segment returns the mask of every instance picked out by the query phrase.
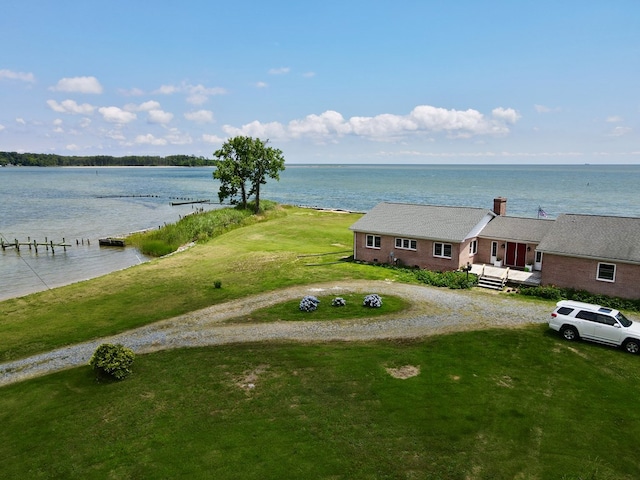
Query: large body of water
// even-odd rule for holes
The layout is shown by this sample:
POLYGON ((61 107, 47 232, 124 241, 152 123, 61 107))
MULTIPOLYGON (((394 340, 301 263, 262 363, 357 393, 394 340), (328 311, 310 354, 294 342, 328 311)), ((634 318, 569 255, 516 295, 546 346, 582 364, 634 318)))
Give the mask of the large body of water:
MULTIPOLYGON (((57 248, 55 254, 40 249, 37 253, 24 247, 18 252, 12 249, 0 251, 0 300, 94 277, 147 260, 133 248, 118 249, 98 247, 98 238, 152 228, 172 222, 200 207, 216 208, 218 184, 212 178, 213 168, 150 167, 130 168, 47 168, 5 167, 0 169, 0 237, 7 242, 32 240, 61 242, 63 238, 73 245, 65 252, 57 248), (213 204, 170 206, 171 202, 180 199, 210 199, 213 204)), ((492 208, 494 197, 501 196, 508 198, 507 213, 514 216, 535 217, 540 206, 552 219, 562 212, 640 217, 640 165, 573 165, 559 166, 453 165, 288 165, 279 182, 271 180, 263 188, 261 197, 289 204, 366 211, 383 201, 492 208)))

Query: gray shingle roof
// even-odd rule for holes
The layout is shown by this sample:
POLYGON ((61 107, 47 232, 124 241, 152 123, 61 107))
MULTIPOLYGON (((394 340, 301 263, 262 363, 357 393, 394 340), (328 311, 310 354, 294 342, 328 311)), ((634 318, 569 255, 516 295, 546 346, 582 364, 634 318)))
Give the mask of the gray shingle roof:
POLYGON ((377 205, 349 228, 354 231, 383 235, 391 235, 422 239, 427 239, 460 243, 476 231, 480 225, 494 215, 490 210, 478 208, 424 205, 393 203, 384 202, 377 205))
POLYGON ((554 223, 554 220, 501 216, 497 216, 484 228, 480 235, 482 237, 524 243, 539 243, 554 223))
POLYGON ((601 259, 615 260, 640 263, 640 218, 590 215, 562 214, 555 221, 553 226, 542 240, 538 246, 538 250, 545 253, 601 259))

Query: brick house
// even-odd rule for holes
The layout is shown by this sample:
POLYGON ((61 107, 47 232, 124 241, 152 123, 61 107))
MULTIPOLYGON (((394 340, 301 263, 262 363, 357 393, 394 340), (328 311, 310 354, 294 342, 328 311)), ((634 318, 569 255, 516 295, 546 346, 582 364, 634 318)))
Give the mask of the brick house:
POLYGON ((560 214, 538 246, 538 250, 544 257, 544 267, 541 271, 541 284, 573 288, 606 295, 634 299, 640 298, 640 218, 591 215, 560 214))
POLYGON ((487 264, 519 270, 536 270, 540 284, 584 290, 594 293, 627 298, 640 298, 640 218, 562 214, 555 220, 513 217, 506 216, 506 198, 497 197, 492 210, 478 208, 424 205, 382 202, 349 227, 354 233, 354 258, 361 261, 409 266, 438 271, 457 270, 469 264, 487 264))
POLYGON ((423 205, 384 202, 377 205, 350 227, 354 234, 354 258, 361 261, 401 265, 439 271, 456 270, 468 263, 474 263, 478 245, 478 235, 496 215, 491 210, 478 208, 423 205))

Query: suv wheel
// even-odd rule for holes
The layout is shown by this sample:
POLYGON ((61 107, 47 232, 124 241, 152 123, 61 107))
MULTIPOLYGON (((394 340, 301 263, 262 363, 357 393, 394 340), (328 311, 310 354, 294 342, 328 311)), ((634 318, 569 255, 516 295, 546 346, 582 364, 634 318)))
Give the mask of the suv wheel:
POLYGON ((637 354, 640 352, 640 341, 639 341, 635 339, 629 339, 624 342, 624 348, 628 353, 637 354))
POLYGON ((564 339, 569 341, 573 341, 579 339, 579 335, 577 331, 574 327, 570 326, 566 326, 562 328, 561 333, 564 339))

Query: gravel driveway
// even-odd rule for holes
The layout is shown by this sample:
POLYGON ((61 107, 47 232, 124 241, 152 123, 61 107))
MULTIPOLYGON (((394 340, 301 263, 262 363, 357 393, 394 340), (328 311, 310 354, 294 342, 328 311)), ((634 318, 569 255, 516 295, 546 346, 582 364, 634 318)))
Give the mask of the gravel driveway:
POLYGON ((380 281, 350 281, 295 287, 257 295, 216 305, 109 337, 66 347, 0 365, 0 386, 62 370, 87 364, 95 349, 102 343, 121 343, 139 354, 173 348, 275 340, 304 342, 364 340, 420 337, 473 329, 515 327, 535 323, 545 323, 550 313, 550 308, 527 302, 520 302, 506 295, 483 291, 463 291, 380 281), (413 307, 397 314, 369 319, 308 322, 281 322, 257 324, 224 324, 224 320, 249 314, 253 310, 307 295, 342 295, 347 293, 378 294, 384 299, 385 295, 399 296, 411 301, 413 307))

